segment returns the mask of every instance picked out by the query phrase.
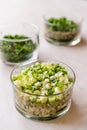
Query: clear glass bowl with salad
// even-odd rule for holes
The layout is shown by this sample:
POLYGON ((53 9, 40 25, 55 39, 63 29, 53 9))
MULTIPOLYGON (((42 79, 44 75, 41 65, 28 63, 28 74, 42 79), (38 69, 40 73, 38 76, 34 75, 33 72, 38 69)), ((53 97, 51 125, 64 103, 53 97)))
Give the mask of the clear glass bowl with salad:
POLYGON ((44 17, 44 31, 45 39, 51 43, 53 43, 57 45, 69 45, 73 46, 77 44, 81 41, 81 29, 82 21, 83 21, 81 17, 79 17, 79 15, 74 14, 70 11, 66 12, 68 11, 61 12, 61 11, 59 12, 52 12, 48 13, 45 15, 44 15, 43 19, 44 17))
POLYGON ((17 110, 24 116, 31 119, 42 120, 48 120, 62 116, 68 111, 71 105, 72 95, 73 88, 75 81, 75 74, 73 70, 67 65, 64 63, 58 61, 44 60, 46 61, 40 60, 36 60, 32 61, 28 64, 23 64, 15 67, 11 73, 11 80, 13 88, 15 105, 17 110))
POLYGON ((15 65, 22 62, 26 62, 31 59, 36 59, 38 57, 38 53, 39 39, 39 30, 37 26, 32 24, 22 23, 9 23, 5 25, 0 27, 0 47, 1 57, 2 61, 6 63, 7 64, 11 65, 15 65))

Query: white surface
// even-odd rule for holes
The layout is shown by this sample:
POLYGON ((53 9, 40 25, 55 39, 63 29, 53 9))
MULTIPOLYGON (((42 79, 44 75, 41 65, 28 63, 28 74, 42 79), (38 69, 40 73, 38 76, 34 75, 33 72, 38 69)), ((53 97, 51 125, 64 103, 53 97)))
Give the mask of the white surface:
POLYGON ((46 57, 50 58, 52 57, 56 59, 64 62, 68 64, 72 67, 76 74, 77 79, 74 87, 73 96, 73 100, 71 108, 69 112, 64 116, 58 119, 42 122, 38 121, 34 121, 26 119, 17 112, 14 106, 13 99, 13 94, 12 87, 10 81, 10 73, 12 69, 13 68, 6 65, 0 60, 0 130, 52 130, 87 130, 87 57, 87 41, 86 43, 87 37, 87 13, 86 15, 87 9, 87 3, 86 1, 78 0, 30 0, 0 0, 0 23, 4 23, 10 21, 15 21, 13 20, 20 21, 25 21, 31 23, 33 23, 39 26, 41 31, 40 32, 40 42, 39 55, 40 57, 45 59, 46 57), (56 46, 51 45, 53 44, 48 43, 44 40, 43 33, 43 25, 42 14, 47 11, 53 9, 57 10, 59 9, 63 9, 67 10, 72 8, 73 12, 77 12, 84 18, 84 22, 83 27, 82 36, 84 40, 79 44, 76 46, 72 47, 56 46))

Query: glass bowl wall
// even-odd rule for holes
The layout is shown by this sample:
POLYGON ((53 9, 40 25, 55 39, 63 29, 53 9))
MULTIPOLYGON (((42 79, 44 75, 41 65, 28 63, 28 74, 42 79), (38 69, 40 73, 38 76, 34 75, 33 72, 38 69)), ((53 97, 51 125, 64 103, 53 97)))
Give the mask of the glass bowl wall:
POLYGON ((0 45, 1 57, 2 61, 6 63, 6 64, 15 65, 19 63, 28 61, 33 58, 33 59, 37 59, 38 55, 38 51, 39 39, 39 31, 37 26, 32 24, 22 23, 24 24, 16 23, 12 23, 10 24, 4 25, 0 27, 0 45))
POLYGON ((14 68, 11 74, 11 80, 13 88, 14 96, 14 100, 16 109, 24 116, 28 118, 39 120, 49 120, 54 118, 59 117, 65 114, 70 108, 72 100, 72 93, 75 80, 75 74, 73 70, 67 65, 66 64, 59 61, 46 61, 45 59, 45 62, 56 63, 54 64, 58 63, 63 66, 65 67, 69 74, 73 79, 73 82, 71 86, 70 86, 64 91, 60 93, 51 95, 40 95, 28 93, 23 91, 17 86, 16 86, 12 80, 12 77, 20 73, 23 69, 32 65, 33 65, 38 62, 43 62, 40 60, 34 60, 36 61, 32 61, 28 64, 21 65, 14 68), (40 100, 45 99, 42 101, 40 100))

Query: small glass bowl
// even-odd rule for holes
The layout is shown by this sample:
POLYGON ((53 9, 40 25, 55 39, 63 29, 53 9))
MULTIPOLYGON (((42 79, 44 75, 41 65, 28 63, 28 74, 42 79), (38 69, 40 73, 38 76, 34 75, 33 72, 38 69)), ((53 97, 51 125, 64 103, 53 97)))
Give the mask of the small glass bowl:
POLYGON ((44 32, 45 38, 48 42, 58 45, 66 45, 73 46, 78 44, 81 40, 81 31, 82 23, 83 19, 80 17, 79 16, 79 15, 74 14, 70 11, 66 12, 68 11, 61 12, 61 11, 57 12, 53 12, 47 13, 48 14, 44 15, 43 20, 44 18, 44 32), (58 22, 56 24, 56 21, 54 19, 56 19, 61 22, 58 22), (73 22, 75 24, 70 25, 71 23, 69 22, 73 22), (66 21, 67 19, 68 21, 68 22, 66 21), (52 19, 53 18, 53 21, 52 19), (61 18, 61 21, 60 20, 61 18))
MULTIPOLYGON (((14 96, 15 106, 16 108, 19 112, 20 113, 25 117, 31 119, 40 120, 44 121, 42 120, 50 120, 64 115, 69 109, 71 105, 73 86, 75 82, 75 74, 73 70, 67 65, 66 64, 59 61, 52 61, 48 60, 50 61, 44 60, 46 61, 40 60, 35 60, 33 61, 32 61, 28 64, 26 64, 15 67, 11 73, 11 80, 13 87, 14 96), (33 94, 25 92, 15 85, 15 84, 12 79, 15 75, 19 74, 23 69, 27 67, 32 66, 36 63, 42 63, 40 62, 51 63, 56 63, 54 64, 58 63, 62 66, 65 67, 69 74, 73 79, 73 83, 64 91, 57 94, 49 95, 44 95, 40 94, 42 95, 33 94), (39 100, 42 99, 44 98, 43 102, 39 100)), ((24 81, 23 84, 25 83, 24 81)))
POLYGON ((15 65, 22 62, 26 62, 31 59, 36 59, 38 57, 38 53, 39 37, 39 31, 38 27, 32 24, 22 23, 7 23, 9 24, 0 27, 0 46, 1 58, 3 62, 9 65, 15 65))

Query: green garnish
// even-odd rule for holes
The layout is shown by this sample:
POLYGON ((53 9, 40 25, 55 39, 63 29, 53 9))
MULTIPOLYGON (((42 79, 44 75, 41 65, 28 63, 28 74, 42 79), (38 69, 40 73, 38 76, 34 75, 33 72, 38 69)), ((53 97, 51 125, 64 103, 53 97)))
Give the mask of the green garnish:
POLYGON ((5 35, 4 38, 6 39, 10 39, 8 40, 12 39, 16 40, 20 39, 20 40, 24 39, 28 39, 28 37, 23 35, 5 35))
POLYGON ((79 24, 78 24, 75 22, 66 18, 67 17, 56 18, 52 17, 50 18, 49 18, 45 24, 45 35, 47 40, 49 41, 53 41, 54 43, 57 42, 55 43, 59 42, 63 42, 61 43, 64 44, 64 42, 68 43, 68 41, 74 40, 74 38, 78 35, 79 31, 79 24))
POLYGON ((22 70, 18 75, 15 76, 14 75, 12 79, 14 83, 15 84, 21 89, 23 90, 21 91, 27 92, 31 91, 32 94, 34 94, 37 90, 39 95, 50 95, 57 94, 57 93, 65 91, 72 83, 73 81, 72 77, 70 77, 66 69, 62 66, 58 64, 46 63, 35 63, 35 64, 29 67, 22 70))
POLYGON ((1 44, 1 50, 3 58, 4 59, 7 61, 12 62, 14 63, 15 61, 15 63, 24 61, 25 60, 29 59, 32 55, 33 51, 36 49, 36 45, 37 44, 33 43, 33 41, 26 36, 22 35, 6 35, 2 38, 4 38, 1 44), (10 41, 13 40, 15 41, 10 41))
POLYGON ((70 20, 66 19, 68 18, 63 17, 58 19, 53 17, 53 18, 48 19, 48 22, 52 24, 53 24, 53 27, 52 25, 50 29, 55 30, 53 31, 67 32, 72 32, 77 30, 78 28, 78 26, 74 21, 70 20))
POLYGON ((69 74, 65 67, 61 66, 60 64, 56 64, 48 62, 37 62, 32 65, 28 67, 24 68, 16 75, 12 76, 12 82, 15 84, 14 89, 15 93, 16 103, 23 111, 32 116, 32 115, 38 117, 52 117, 58 114, 66 108, 71 100, 71 93, 72 89, 68 89, 72 87, 74 81, 72 77, 69 74), (18 90, 16 89, 19 88, 18 90))

